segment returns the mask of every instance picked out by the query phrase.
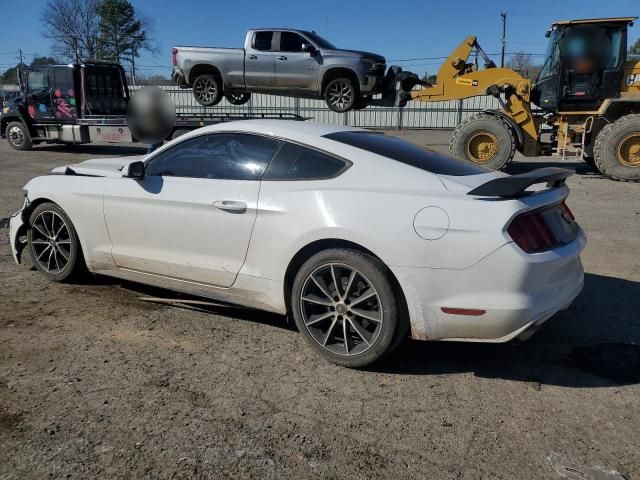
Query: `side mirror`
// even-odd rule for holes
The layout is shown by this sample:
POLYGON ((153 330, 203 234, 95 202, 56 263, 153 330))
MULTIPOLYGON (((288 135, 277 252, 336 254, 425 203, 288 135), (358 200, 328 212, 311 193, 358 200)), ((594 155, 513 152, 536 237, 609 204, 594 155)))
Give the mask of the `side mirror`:
POLYGON ((317 53, 317 49, 311 44, 303 43, 302 46, 302 51, 305 52, 310 53, 312 56, 316 54, 317 53))
POLYGON ((144 162, 140 161, 136 161, 127 165, 125 168, 126 169, 124 177, 139 180, 143 179, 145 176, 145 166, 144 162))

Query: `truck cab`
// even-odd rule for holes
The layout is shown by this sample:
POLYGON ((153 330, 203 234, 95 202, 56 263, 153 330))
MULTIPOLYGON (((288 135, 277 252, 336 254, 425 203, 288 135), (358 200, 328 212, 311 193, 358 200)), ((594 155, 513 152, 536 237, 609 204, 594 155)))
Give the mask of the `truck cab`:
POLYGON ((0 115, 0 135, 8 140, 12 147, 19 150, 28 150, 34 143, 69 143, 80 144, 98 140, 115 141, 131 141, 126 119, 127 107, 130 98, 124 70, 120 65, 108 62, 86 62, 81 64, 51 65, 20 72, 21 94, 7 103, 0 115))

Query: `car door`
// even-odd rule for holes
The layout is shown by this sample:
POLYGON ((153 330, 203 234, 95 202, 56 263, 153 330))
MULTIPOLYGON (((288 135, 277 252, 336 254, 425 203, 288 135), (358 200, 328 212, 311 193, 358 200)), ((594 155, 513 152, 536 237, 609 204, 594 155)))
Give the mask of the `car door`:
POLYGON ((249 45, 246 49, 245 56, 245 83, 248 88, 271 88, 275 87, 275 59, 278 53, 275 49, 276 43, 276 36, 274 31, 255 31, 249 45))
POLYGON ((213 133, 190 138, 160 152, 147 161, 144 179, 117 178, 109 179, 104 198, 104 216, 112 244, 112 258, 119 268, 222 287, 232 286, 244 261, 256 215, 260 177, 280 144, 276 140, 256 135, 233 133, 213 133))
POLYGON ((276 87, 284 89, 286 88, 312 90, 317 90, 319 64, 320 54, 313 55, 302 50, 302 45, 312 43, 296 32, 286 31, 281 31, 278 49, 278 54, 275 58, 275 69, 276 87))

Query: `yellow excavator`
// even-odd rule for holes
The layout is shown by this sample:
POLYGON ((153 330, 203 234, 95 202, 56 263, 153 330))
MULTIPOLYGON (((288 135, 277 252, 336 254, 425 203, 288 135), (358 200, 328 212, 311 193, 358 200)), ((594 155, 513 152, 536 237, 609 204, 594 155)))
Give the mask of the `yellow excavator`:
POLYGON ((549 44, 542 69, 535 83, 510 68, 497 68, 472 35, 460 44, 439 69, 435 83, 431 85, 421 82, 417 76, 395 68, 395 105, 404 106, 409 101, 431 102, 462 99, 482 95, 492 95, 500 102, 501 108, 482 112, 465 119, 453 132, 449 148, 454 155, 493 169, 501 169, 512 160, 516 150, 527 156, 560 154, 564 158, 568 156, 579 157, 610 178, 625 181, 640 181, 640 60, 627 59, 627 31, 637 17, 561 21, 554 23, 547 33, 549 44), (485 68, 480 69, 468 59, 474 51, 485 61, 485 68), (422 88, 415 89, 416 84, 422 84, 422 88))

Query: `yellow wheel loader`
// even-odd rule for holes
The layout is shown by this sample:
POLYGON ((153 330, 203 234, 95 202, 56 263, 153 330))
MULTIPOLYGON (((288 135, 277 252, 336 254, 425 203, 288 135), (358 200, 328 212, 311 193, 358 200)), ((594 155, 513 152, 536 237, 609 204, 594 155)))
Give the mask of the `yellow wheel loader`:
POLYGON ((390 80, 395 81, 395 105, 404 106, 410 100, 428 102, 462 99, 482 95, 492 95, 500 101, 501 109, 483 111, 465 120, 454 130, 449 149, 457 156, 493 169, 502 169, 513 157, 516 150, 526 156, 557 155, 580 157, 614 180, 640 181, 640 61, 627 60, 627 29, 637 17, 625 17, 563 21, 554 23, 548 32, 549 44, 543 67, 535 83, 513 70, 497 67, 484 52, 474 36, 467 37, 440 67, 435 84, 427 86, 414 75, 396 68, 390 80), (468 60, 474 50, 484 59, 485 69, 479 69, 468 60), (417 84, 422 84, 423 88, 413 89, 417 84))

